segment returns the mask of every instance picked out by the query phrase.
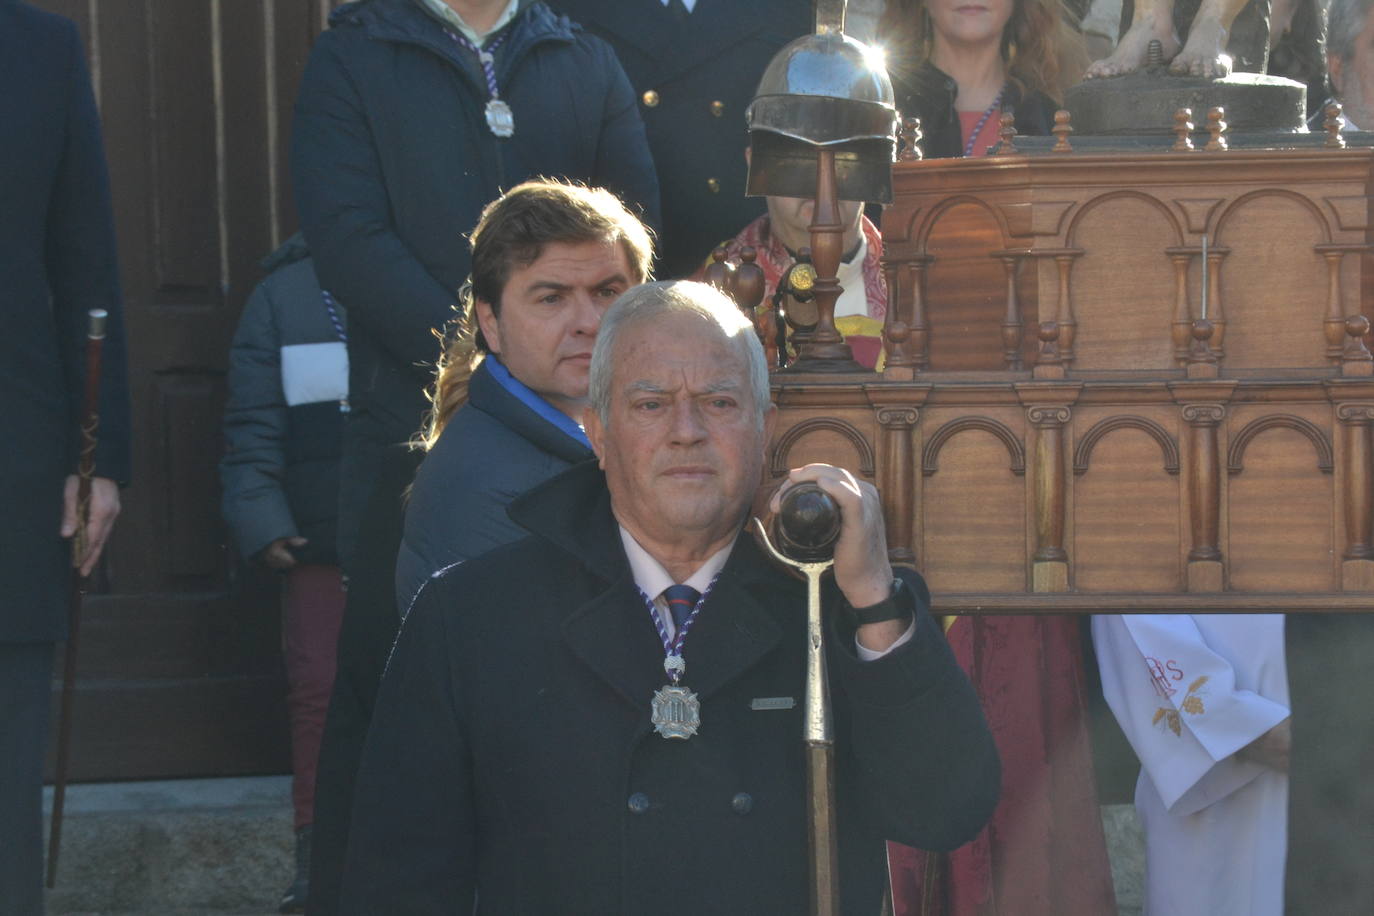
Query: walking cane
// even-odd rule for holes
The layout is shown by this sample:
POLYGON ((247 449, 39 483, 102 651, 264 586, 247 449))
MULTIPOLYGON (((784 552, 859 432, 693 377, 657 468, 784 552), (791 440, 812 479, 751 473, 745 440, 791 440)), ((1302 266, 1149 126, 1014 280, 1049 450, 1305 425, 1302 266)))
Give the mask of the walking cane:
POLYGON ((833 736, 821 617, 820 578, 833 564, 833 550, 840 531, 840 513, 834 500, 815 483, 802 483, 785 492, 778 516, 777 534, 780 548, 793 556, 789 557, 773 546, 761 521, 754 519, 765 548, 778 561, 801 571, 808 584, 808 606, 807 675, 804 714, 804 737, 807 759, 807 812, 809 832, 811 913, 815 916, 836 916, 840 911, 839 877, 836 840, 833 736))
POLYGON ((85 557, 87 546, 85 533, 90 511, 90 500, 99 422, 99 395, 103 341, 108 313, 102 309, 92 309, 88 313, 84 402, 81 424, 81 445, 78 468, 77 525, 73 540, 73 557, 68 614, 68 635, 65 643, 62 693, 58 725, 58 740, 47 866, 46 885, 49 889, 55 887, 67 776, 71 726, 71 718, 81 610, 88 583, 87 577, 81 574, 79 564, 85 557))

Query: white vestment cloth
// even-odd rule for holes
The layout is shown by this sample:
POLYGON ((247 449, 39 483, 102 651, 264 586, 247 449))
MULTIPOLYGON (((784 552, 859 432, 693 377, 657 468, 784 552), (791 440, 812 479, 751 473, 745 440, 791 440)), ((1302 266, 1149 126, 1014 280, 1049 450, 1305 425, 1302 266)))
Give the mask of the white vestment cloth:
POLYGON ((1288 785, 1287 776, 1257 763, 1237 759, 1234 754, 1289 716, 1282 615, 1106 615, 1093 617, 1092 632, 1106 699, 1142 764, 1135 800, 1146 838, 1146 916, 1282 916, 1288 785))

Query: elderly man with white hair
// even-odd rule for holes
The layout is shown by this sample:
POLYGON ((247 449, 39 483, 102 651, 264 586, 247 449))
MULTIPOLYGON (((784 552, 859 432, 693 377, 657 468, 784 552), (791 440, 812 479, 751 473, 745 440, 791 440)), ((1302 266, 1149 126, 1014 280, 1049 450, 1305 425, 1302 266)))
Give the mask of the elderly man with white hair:
MULTIPOLYGON (((773 417, 763 352, 748 321, 719 292, 695 282, 636 286, 606 313, 593 355, 586 429, 597 456, 515 500, 509 512, 532 536, 445 571, 427 582, 406 618, 385 678, 361 771, 343 900, 347 912, 454 912, 729 914, 806 912, 806 778, 801 716, 805 676, 805 586, 767 558, 744 527, 762 475, 773 417), (663 727, 652 700, 670 684, 691 691, 697 705, 697 732, 686 739, 663 727)), ((824 590, 836 741, 838 843, 844 913, 878 913, 885 882, 884 839, 945 851, 966 841, 985 823, 997 798, 1000 765, 976 699, 928 611, 928 593, 919 575, 889 566, 877 491, 837 467, 813 465, 793 471, 784 487, 813 480, 836 499, 842 518, 833 579, 824 590)))

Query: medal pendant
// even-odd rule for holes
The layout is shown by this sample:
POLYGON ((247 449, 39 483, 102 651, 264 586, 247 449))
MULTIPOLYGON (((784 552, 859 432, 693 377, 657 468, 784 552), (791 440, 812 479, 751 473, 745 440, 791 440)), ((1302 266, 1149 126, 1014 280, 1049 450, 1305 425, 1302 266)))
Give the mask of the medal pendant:
POLYGON ((700 726, 700 705, 697 695, 687 688, 676 685, 666 685, 653 695, 651 721, 658 733, 668 739, 686 739, 696 734, 700 726))
POLYGON ((485 108, 485 115, 487 123, 493 134, 502 138, 508 138, 514 135, 514 122, 512 109, 502 100, 494 97, 488 101, 485 108))

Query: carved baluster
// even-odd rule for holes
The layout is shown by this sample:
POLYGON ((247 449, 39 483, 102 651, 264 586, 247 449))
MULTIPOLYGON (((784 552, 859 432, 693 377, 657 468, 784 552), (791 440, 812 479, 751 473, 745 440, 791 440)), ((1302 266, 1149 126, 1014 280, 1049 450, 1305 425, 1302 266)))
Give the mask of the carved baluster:
POLYGON ((903 406, 899 407, 878 407, 877 419, 882 429, 880 486, 891 562, 915 566, 913 527, 914 521, 916 459, 913 447, 913 431, 920 415, 916 407, 903 406))
POLYGON ((924 295, 925 288, 924 283, 926 267, 934 259, 926 254, 913 259, 910 263, 912 296, 912 315, 911 319, 909 352, 916 370, 923 371, 929 368, 929 327, 927 322, 924 295))
POLYGON ((1209 133, 1209 139, 1205 147, 1206 151, 1224 151, 1228 149, 1229 145, 1225 135, 1229 125, 1224 119, 1225 115, 1223 107, 1214 107, 1209 110, 1207 116, 1207 129, 1209 133))
POLYGON ((1048 321, 1040 324, 1037 330, 1037 336, 1040 342, 1040 348, 1036 363, 1032 371, 1033 378, 1064 378, 1064 372, 1058 346, 1059 328, 1056 322, 1048 321))
POLYGON ((1196 129, 1192 119, 1192 110, 1188 108, 1179 108, 1174 115, 1174 125, 1175 141, 1172 147, 1172 151, 1191 151, 1195 149, 1190 134, 1196 129))
POLYGON ((728 250, 725 245, 721 245, 712 250, 712 263, 707 266, 703 275, 703 281, 730 295, 732 266, 727 263, 728 250))
POLYGON ((1206 257, 1208 262, 1207 283, 1207 312, 1205 316, 1213 325, 1210 343, 1212 349, 1218 360, 1224 360, 1224 337, 1227 324, 1221 292, 1221 267, 1223 259, 1229 249, 1213 247, 1207 250, 1206 257))
POLYGON ((1188 458, 1188 487, 1192 545, 1188 557, 1187 590, 1192 591, 1221 591, 1223 586, 1222 555, 1219 548, 1220 492, 1220 462, 1218 429, 1225 415, 1224 407, 1219 404, 1190 404, 1183 407, 1182 416, 1190 431, 1190 446, 1188 458))
POLYGON ((1326 148, 1346 148, 1346 143, 1341 132, 1345 122, 1342 113, 1342 105, 1333 102, 1325 106, 1324 113, 1324 128, 1327 134, 1325 144, 1326 148))
POLYGON ((1364 342, 1365 336, 1369 333, 1371 322, 1364 315, 1355 315, 1345 320, 1343 327, 1347 338, 1342 355, 1342 376, 1361 376, 1368 377, 1374 374, 1374 359, 1364 342))
POLYGON ((1191 335, 1193 342, 1189 352, 1186 370, 1188 378, 1218 378, 1218 359, 1210 341, 1216 331, 1214 323, 1207 319, 1199 319, 1191 323, 1191 335))
POLYGON ((1071 113, 1067 110, 1060 109, 1054 113, 1054 124, 1051 131, 1056 140, 1051 152, 1056 153, 1065 153, 1072 152, 1072 146, 1069 141, 1069 136, 1074 130, 1071 124, 1071 113))
POLYGON ((1032 557, 1032 589, 1037 592, 1059 592, 1068 589, 1068 557, 1064 545, 1067 487, 1065 462, 1067 425, 1071 416, 1070 407, 1062 405, 1032 406, 1026 413, 1035 433, 1034 470, 1034 512, 1036 539, 1036 550, 1032 557))
POLYGON ((760 341, 764 348, 770 368, 777 368, 777 341, 776 324, 772 310, 761 311, 759 307, 767 291, 767 280, 762 268, 756 263, 757 251, 751 246, 744 246, 740 253, 740 263, 736 269, 733 288, 735 302, 754 325, 760 341))
POLYGON ((1066 366, 1074 360, 1073 346, 1076 335, 1076 319, 1073 312, 1070 279, 1074 258, 1073 254, 1060 254, 1055 256, 1059 274, 1059 297, 1057 317, 1059 328, 1058 345, 1061 362, 1066 366))
POLYGON ((1343 427, 1345 444, 1344 493, 1344 509, 1347 544, 1342 556, 1342 587, 1346 590, 1374 590, 1374 507, 1370 504, 1374 497, 1374 450, 1371 446, 1371 425, 1374 421, 1374 404, 1347 403, 1337 406, 1337 417, 1343 427))
POLYGON ((1323 323, 1327 343, 1326 356, 1333 361, 1340 361, 1345 345, 1345 319, 1343 307, 1343 296, 1340 272, 1344 255, 1343 251, 1322 250, 1328 269, 1328 293, 1326 315, 1323 323))
POLYGON ((911 117, 903 120, 903 127, 900 133, 901 151, 898 156, 898 161, 917 161, 923 159, 923 153, 919 142, 923 139, 919 118, 911 117))
POLYGON ((1017 136, 1017 131, 1014 125, 1015 119, 1014 112, 1004 112, 999 118, 999 134, 1000 142, 996 150, 998 154, 1014 154, 1018 152, 1013 139, 1017 136))
POLYGON ((1175 299, 1172 329, 1173 357, 1181 364, 1186 364, 1190 348, 1192 318, 1189 297, 1188 274, 1192 256, 1187 250, 1169 248, 1168 253, 1174 267, 1175 277, 1175 299))
POLYGON ((1019 371, 1022 367, 1022 357, 1021 348, 1023 323, 1016 282, 1020 257, 1014 254, 1003 253, 998 256, 1003 264, 1007 284, 1006 309, 1002 326, 1002 339, 1004 347, 1004 357, 1008 369, 1019 371))

